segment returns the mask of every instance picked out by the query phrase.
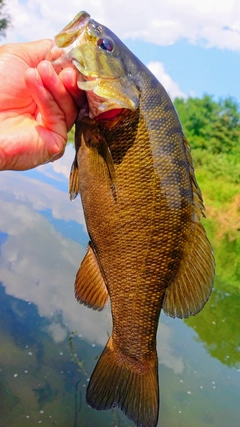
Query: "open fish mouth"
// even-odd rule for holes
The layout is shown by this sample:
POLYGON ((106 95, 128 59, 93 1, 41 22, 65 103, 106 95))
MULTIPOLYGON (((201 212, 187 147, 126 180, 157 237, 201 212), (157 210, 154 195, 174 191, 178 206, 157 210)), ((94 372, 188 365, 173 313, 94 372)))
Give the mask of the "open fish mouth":
MULTIPOLYGON (((76 48, 83 43, 85 36, 85 29, 90 19, 90 15, 86 12, 82 11, 60 32, 54 37, 54 41, 46 57, 47 60, 51 61, 54 68, 57 73, 58 73, 67 66, 74 68, 77 68, 80 73, 85 76, 89 74, 85 67, 84 62, 79 50, 78 58, 73 60, 71 52, 76 48)), ((97 77, 96 75, 91 77, 97 77)))
POLYGON ((139 91, 134 82, 126 73, 115 54, 115 46, 114 41, 109 34, 105 34, 106 29, 91 18, 89 14, 85 12, 80 12, 76 17, 55 36, 53 45, 51 46, 46 59, 52 63, 53 67, 58 75, 65 67, 70 67, 78 70, 77 83, 79 89, 85 91, 89 109, 89 117, 92 118, 111 110, 127 109, 134 110, 139 106, 139 91))
MULTIPOLYGON (((81 82, 92 81, 88 88, 94 87, 93 80, 100 78, 97 72, 90 69, 86 64, 82 55, 80 47, 88 42, 88 38, 90 37, 89 32, 94 33, 97 24, 91 18, 87 12, 80 12, 67 26, 54 37, 54 41, 46 57, 52 64, 56 72, 59 73, 63 68, 68 67, 76 68, 79 72, 78 80, 81 88, 81 82), (77 51, 77 56, 72 54, 77 51), (91 26, 91 29, 87 28, 91 26)), ((109 76, 102 76, 106 80, 114 80, 114 78, 109 76)), ((90 90, 84 87, 83 90, 90 90)))
POLYGON ((76 16, 68 25, 64 27, 62 31, 54 37, 57 46, 66 48, 67 46, 72 45, 77 38, 80 37, 84 30, 90 19, 90 15, 86 12, 83 11, 76 15, 76 16))

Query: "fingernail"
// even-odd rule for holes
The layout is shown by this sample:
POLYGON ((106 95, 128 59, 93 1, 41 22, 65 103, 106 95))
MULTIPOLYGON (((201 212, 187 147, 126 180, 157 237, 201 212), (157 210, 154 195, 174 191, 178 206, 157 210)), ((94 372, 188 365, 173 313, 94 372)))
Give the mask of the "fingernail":
POLYGON ((35 79, 39 86, 43 87, 44 86, 41 78, 38 72, 37 68, 32 69, 34 70, 35 75, 35 79))
POLYGON ((58 159, 62 155, 60 151, 59 153, 54 154, 51 158, 46 161, 42 163, 43 165, 47 164, 51 162, 53 162, 58 159))

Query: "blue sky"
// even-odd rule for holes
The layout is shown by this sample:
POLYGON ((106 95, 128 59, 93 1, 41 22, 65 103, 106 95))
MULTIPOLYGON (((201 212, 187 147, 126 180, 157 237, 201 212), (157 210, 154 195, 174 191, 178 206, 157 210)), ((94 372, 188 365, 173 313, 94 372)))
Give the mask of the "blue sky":
POLYGON ((94 19, 107 26, 118 35, 139 58, 153 71, 172 97, 179 96, 194 96, 201 97, 205 92, 217 98, 231 96, 240 101, 240 0, 224 0, 148 0, 147 4, 138 0, 132 0, 128 3, 124 0, 115 0, 111 2, 107 0, 69 0, 62 8, 60 0, 6 0, 7 8, 12 20, 12 26, 7 33, 7 37, 1 42, 14 42, 29 41, 47 37, 53 38, 80 10, 86 10, 94 19))
POLYGON ((178 85, 187 96, 193 96, 200 97, 205 93, 220 97, 232 96, 237 98, 240 104, 240 52, 235 52, 225 49, 209 48, 193 45, 185 40, 180 40, 169 46, 159 46, 149 43, 129 40, 125 40, 128 47, 146 64, 152 60, 157 61, 161 61, 164 65, 165 70, 178 85))

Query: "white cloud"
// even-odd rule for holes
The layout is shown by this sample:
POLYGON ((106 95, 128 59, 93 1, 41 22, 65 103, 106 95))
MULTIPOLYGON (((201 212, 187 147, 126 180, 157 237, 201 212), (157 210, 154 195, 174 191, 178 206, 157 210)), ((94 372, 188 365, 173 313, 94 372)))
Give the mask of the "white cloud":
POLYGON ((191 0, 149 0, 147 4, 134 0, 126 3, 125 0, 116 0, 112 3, 107 0, 91 0, 87 1, 75 0, 69 0, 63 7, 59 7, 59 0, 29 0, 25 2, 18 0, 8 0, 7 8, 12 18, 12 27, 8 32, 8 41, 16 41, 20 39, 30 40, 47 37, 52 37, 57 33, 81 10, 87 10, 93 18, 108 26, 123 39, 130 37, 161 45, 169 45, 184 37, 192 43, 201 44, 234 50, 240 50, 240 2, 233 0, 224 1, 214 0, 203 0, 199 1, 191 0))
MULTIPOLYGON (((74 202, 70 202, 68 194, 43 182, 27 177, 16 172, 4 172, 1 176, 1 189, 8 194, 12 194, 15 198, 21 202, 26 202, 34 209, 38 211, 42 211, 50 209, 53 217, 57 219, 61 218, 67 220, 73 220, 81 224, 85 227, 85 221, 80 198, 78 197, 74 202), (16 175, 17 177, 17 186, 16 183, 16 175)), ((48 177, 61 181, 61 174, 62 174, 68 177, 70 170, 70 164, 73 159, 74 151, 71 146, 67 146, 64 156, 55 163, 38 167, 38 170, 48 177), (56 172, 60 175, 58 176, 55 172, 56 172)), ((62 179, 66 180, 63 176, 62 179)))
MULTIPOLYGON (((173 332, 172 328, 164 323, 160 322, 158 330, 157 339, 157 346, 159 361, 160 364, 164 365, 170 369, 174 370, 174 373, 179 375, 183 373, 185 367, 182 358, 179 354, 174 354, 176 353, 175 349, 173 352, 174 346, 174 339, 173 332)), ((175 319, 176 322, 180 320, 175 319)))
MULTIPOLYGON (((59 0, 20 0, 8 0, 8 10, 12 20, 12 24, 7 33, 7 37, 3 42, 11 42, 33 40, 44 38, 52 38, 81 10, 87 10, 93 18, 109 27, 113 31, 123 40, 128 38, 147 41, 159 45, 170 45, 184 38, 193 44, 236 51, 240 51, 240 2, 233 0, 226 2, 214 0, 203 0, 199 1, 191 0, 149 0, 146 7, 144 2, 132 1, 127 3, 123 0, 116 0, 112 3, 107 0, 69 0, 63 7, 59 7, 59 0)), ((190 95, 190 88, 187 94, 183 92, 176 82, 168 75, 161 62, 151 61, 148 66, 165 88, 172 99, 176 97, 185 97, 190 95)), ((65 166, 64 174, 68 173, 65 166)))
POLYGON ((168 93, 172 100, 173 99, 177 97, 182 98, 186 98, 186 94, 182 91, 181 90, 176 82, 172 80, 172 78, 166 72, 162 63, 157 61, 152 61, 147 64, 147 66, 149 69, 161 83, 164 87, 168 93))
MULTIPOLYGON (((1 245, 0 272, 1 281, 5 287, 6 293, 20 299, 36 304, 39 314, 47 318, 52 322, 48 331, 56 342, 63 340, 68 332, 77 330, 86 340, 104 345, 107 340, 107 331, 111 326, 110 313, 106 311, 102 313, 97 313, 77 303, 74 297, 74 283, 76 274, 86 250, 80 244, 62 236, 45 217, 36 212, 30 197, 35 193, 38 199, 44 199, 45 190, 51 190, 51 186, 46 184, 42 187, 38 186, 38 182, 30 179, 21 180, 19 174, 16 186, 16 178, 12 172, 8 172, 2 183, 0 194, 1 202, 0 230, 8 235, 7 240, 1 245), (63 319, 59 324, 57 313, 61 313, 63 319), (31 185, 32 193, 28 194, 31 185), (26 185, 28 180, 30 185, 26 185), (11 188, 14 190, 12 195, 11 188)), ((68 215, 64 210, 63 204, 60 218, 65 220, 68 215)), ((57 191, 51 193, 53 204, 57 191)), ((50 198, 48 208, 52 208, 50 198)), ((66 209, 69 202, 65 204, 66 209)))

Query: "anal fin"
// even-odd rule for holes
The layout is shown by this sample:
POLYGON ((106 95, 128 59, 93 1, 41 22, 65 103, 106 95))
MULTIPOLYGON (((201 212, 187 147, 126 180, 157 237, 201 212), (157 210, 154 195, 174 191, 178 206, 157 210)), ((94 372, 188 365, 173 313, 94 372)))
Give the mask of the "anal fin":
POLYGON ((108 297, 108 293, 102 274, 100 270, 99 265, 93 250, 90 242, 85 256, 77 273, 75 283, 75 294, 76 298, 80 303, 96 310, 102 310, 107 303, 108 297))

